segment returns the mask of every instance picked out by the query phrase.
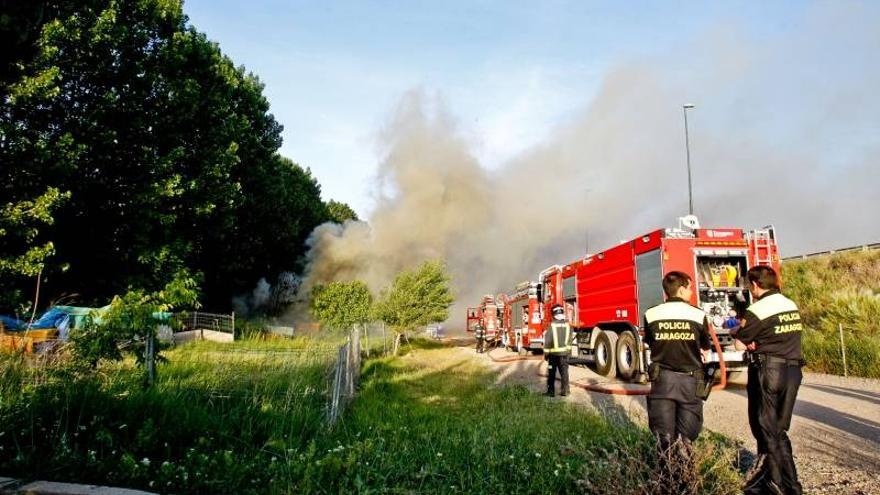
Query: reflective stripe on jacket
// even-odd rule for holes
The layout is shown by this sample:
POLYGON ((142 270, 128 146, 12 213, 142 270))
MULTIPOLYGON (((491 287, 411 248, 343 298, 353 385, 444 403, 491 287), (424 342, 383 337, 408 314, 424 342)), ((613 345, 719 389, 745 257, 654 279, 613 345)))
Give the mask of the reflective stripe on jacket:
POLYGON ((571 327, 566 323, 552 323, 550 328, 545 335, 545 347, 544 352, 551 354, 566 354, 570 352, 571 327))

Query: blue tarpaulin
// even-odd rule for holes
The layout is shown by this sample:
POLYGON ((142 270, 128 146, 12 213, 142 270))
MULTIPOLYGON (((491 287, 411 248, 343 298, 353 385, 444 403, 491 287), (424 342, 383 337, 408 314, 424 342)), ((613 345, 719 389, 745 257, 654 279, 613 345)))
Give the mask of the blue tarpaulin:
MULTIPOLYGON (((69 328, 79 328, 84 324, 85 318, 91 315, 94 322, 100 324, 102 315, 110 309, 110 305, 98 308, 69 306, 54 306, 41 315, 29 328, 34 329, 48 329, 55 328, 65 331, 69 328)), ((7 331, 22 331, 28 329, 28 322, 7 316, 0 315, 0 320, 7 331)), ((156 312, 151 315, 159 323, 167 323, 173 314, 168 312, 156 312)))
MULTIPOLYGON (((66 332, 68 327, 76 328, 82 324, 86 316, 94 313, 95 319, 99 321, 99 316, 109 308, 109 306, 97 308, 66 306, 55 306, 49 309, 30 325, 30 329, 50 329, 55 328, 66 332)), ((25 331, 28 327, 28 322, 7 316, 0 315, 0 320, 7 331, 25 331)))

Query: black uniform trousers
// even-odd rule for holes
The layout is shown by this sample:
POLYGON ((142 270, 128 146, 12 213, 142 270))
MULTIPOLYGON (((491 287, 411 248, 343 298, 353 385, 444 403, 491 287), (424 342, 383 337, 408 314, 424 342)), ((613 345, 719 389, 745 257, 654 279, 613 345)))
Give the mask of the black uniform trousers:
POLYGON ((485 339, 482 337, 477 337, 476 350, 479 354, 485 351, 485 339))
POLYGON ((661 450, 665 450, 680 437, 688 443, 696 439, 702 429, 703 419, 703 402, 697 395, 698 379, 693 376, 664 369, 652 384, 651 391, 647 398, 649 428, 658 440, 658 446, 661 450))
POLYGON ((548 359, 547 388, 547 394, 555 394, 555 385, 557 370, 561 380, 561 393, 566 395, 570 392, 569 385, 569 368, 568 355, 564 354, 549 354, 548 359))
POLYGON ((749 484, 746 494, 775 493, 768 490, 768 482, 772 481, 784 494, 802 494, 802 487, 798 480, 790 439, 787 434, 789 428, 798 390, 802 380, 802 372, 800 367, 781 363, 754 363, 749 365, 747 390, 749 421, 751 430, 757 442, 759 456, 765 454, 764 463, 761 470, 749 484))

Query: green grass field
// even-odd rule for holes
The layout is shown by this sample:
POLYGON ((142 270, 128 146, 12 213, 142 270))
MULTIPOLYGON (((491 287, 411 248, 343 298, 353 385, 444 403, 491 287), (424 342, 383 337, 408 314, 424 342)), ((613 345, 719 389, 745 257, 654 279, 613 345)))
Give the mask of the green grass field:
MULTIPOLYGON (((97 376, 76 377, 63 368, 36 376, 16 357, 4 356, 0 411, 0 474, 27 478, 100 483, 174 493, 556 493, 582 490, 587 493, 640 493, 651 476, 653 458, 651 438, 646 429, 629 422, 622 413, 613 422, 580 408, 543 398, 519 386, 496 386, 494 374, 465 359, 450 359, 452 350, 432 342, 414 341, 403 357, 373 358, 365 362, 359 395, 333 429, 323 419, 329 359, 323 343, 296 340, 226 344, 190 343, 167 352, 169 362, 160 366, 157 387, 144 391, 140 374, 130 362, 104 367, 97 376)), ((700 439, 698 453, 705 493, 735 493, 740 477, 734 466, 737 451, 718 437, 700 439)))
POLYGON ((131 361, 103 366, 96 375, 80 375, 62 366, 36 372, 21 363, 19 356, 4 356, 0 408, 0 472, 26 478, 90 482, 180 493, 261 493, 267 485, 285 486, 287 482, 287 461, 293 451, 302 450, 323 426, 326 379, 334 348, 301 339, 288 341, 242 342, 229 345, 206 342, 188 343, 166 353, 169 362, 158 365, 159 380, 153 389, 144 390, 142 373, 131 361))
POLYGON ((843 325, 849 375, 880 378, 880 250, 862 252, 849 252, 785 262, 783 266, 784 292, 800 305, 806 328, 804 335, 804 351, 810 370, 843 375, 843 366, 838 325, 843 325))
MULTIPOLYGON (((649 484, 654 463, 653 440, 646 428, 628 421, 625 411, 613 411, 613 422, 583 408, 539 396, 520 386, 497 386, 495 374, 465 359, 448 359, 448 349, 418 350, 405 358, 381 358, 366 362, 361 393, 339 427, 325 436, 319 437, 305 460, 301 489, 306 492, 373 493, 389 486, 391 493, 605 493, 626 494, 641 493, 649 484)), ((733 466, 737 451, 718 437, 704 437, 699 440, 698 456, 701 460, 702 493, 737 493, 740 476, 733 466)))

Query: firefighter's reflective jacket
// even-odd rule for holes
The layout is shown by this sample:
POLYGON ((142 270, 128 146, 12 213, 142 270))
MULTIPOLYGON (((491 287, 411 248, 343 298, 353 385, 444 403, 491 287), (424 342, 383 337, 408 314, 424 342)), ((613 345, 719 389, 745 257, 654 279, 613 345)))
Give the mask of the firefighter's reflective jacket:
POLYGON ((481 339, 485 337, 485 330, 482 325, 477 324, 474 328, 474 334, 476 338, 481 339))
POLYGON ((555 323, 555 321, 545 333, 544 338, 544 350, 545 354, 570 354, 570 349, 571 327, 566 323, 555 323))

